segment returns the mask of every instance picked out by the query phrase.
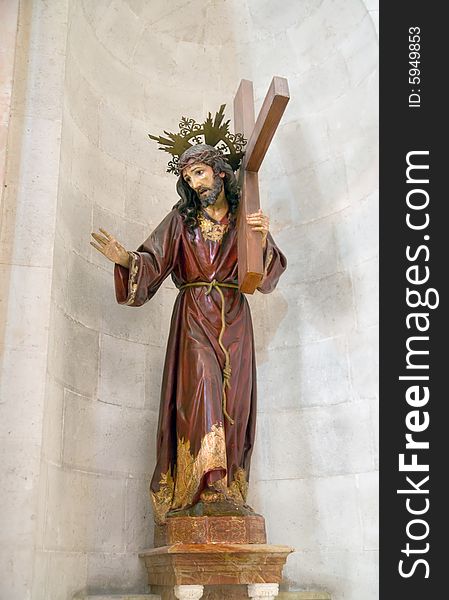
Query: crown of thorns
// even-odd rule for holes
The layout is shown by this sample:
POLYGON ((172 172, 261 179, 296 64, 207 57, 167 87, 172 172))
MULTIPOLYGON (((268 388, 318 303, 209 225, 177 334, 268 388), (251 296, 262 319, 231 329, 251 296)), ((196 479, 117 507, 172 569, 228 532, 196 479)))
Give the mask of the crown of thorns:
POLYGON ((235 172, 238 168, 244 155, 243 149, 247 141, 241 133, 232 134, 229 130, 230 120, 223 122, 225 105, 224 103, 216 113, 213 121, 210 111, 206 120, 202 124, 196 123, 194 119, 182 117, 179 123, 179 133, 163 132, 167 137, 149 135, 150 139, 154 140, 160 144, 159 149, 170 153, 173 157, 168 163, 167 171, 179 175, 179 158, 186 150, 197 144, 203 144, 214 147, 218 155, 222 156, 230 165, 235 172))

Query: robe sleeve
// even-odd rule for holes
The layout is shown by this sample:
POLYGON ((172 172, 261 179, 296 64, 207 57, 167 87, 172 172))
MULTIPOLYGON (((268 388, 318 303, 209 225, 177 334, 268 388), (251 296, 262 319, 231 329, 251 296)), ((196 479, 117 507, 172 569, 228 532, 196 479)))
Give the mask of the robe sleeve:
POLYGON ((261 283, 257 289, 263 293, 269 293, 274 290, 280 277, 287 267, 287 259, 275 243, 270 233, 268 233, 266 246, 263 253, 264 267, 264 275, 261 283))
POLYGON ((116 263, 114 270, 114 278, 116 298, 118 303, 130 306, 140 306, 152 298, 162 283, 171 272, 177 263, 181 233, 182 221, 178 211, 173 209, 151 234, 147 240, 134 252, 130 252, 130 265, 128 269, 116 263))

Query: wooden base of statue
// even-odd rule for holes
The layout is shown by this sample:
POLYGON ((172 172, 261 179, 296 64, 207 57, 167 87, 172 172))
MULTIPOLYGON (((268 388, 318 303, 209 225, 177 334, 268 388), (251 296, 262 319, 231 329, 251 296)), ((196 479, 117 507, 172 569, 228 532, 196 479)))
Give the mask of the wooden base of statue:
POLYGON ((283 568, 287 558, 293 549, 287 546, 270 545, 266 544, 265 522, 262 516, 256 514, 248 516, 231 516, 169 517, 165 526, 155 526, 155 548, 141 553, 148 573, 148 582, 152 587, 152 591, 161 595, 162 600, 232 600, 247 598, 271 600, 277 596, 283 568))
POLYGON ((172 517, 168 518, 165 525, 155 525, 154 542, 155 547, 166 546, 179 543, 192 544, 224 543, 239 544, 266 544, 265 519, 260 515, 255 514, 250 516, 215 516, 185 517, 172 517))

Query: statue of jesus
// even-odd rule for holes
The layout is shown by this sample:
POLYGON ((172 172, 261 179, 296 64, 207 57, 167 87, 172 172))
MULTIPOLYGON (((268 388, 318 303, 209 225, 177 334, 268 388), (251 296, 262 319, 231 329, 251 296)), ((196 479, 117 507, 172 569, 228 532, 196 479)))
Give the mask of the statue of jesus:
MULTIPOLYGON (((233 169, 220 150, 205 144, 197 144, 188 148, 179 158, 177 189, 180 200, 137 251, 128 251, 111 235, 103 229, 93 235, 93 246, 115 264, 114 274, 116 298, 120 304, 137 307, 151 299, 167 276, 171 277, 179 292, 173 309, 162 382, 157 441, 157 461, 150 487, 155 521, 162 525, 167 517, 178 515, 203 515, 214 506, 217 514, 248 514, 251 509, 246 504, 250 461, 254 443, 256 414, 256 369, 252 323, 247 298, 238 289, 237 233, 236 218, 240 193, 233 169)), ((260 234, 264 263, 264 277, 258 289, 264 294, 273 291, 286 267, 286 260, 269 233, 269 218, 261 210, 247 216, 248 226, 260 234)))

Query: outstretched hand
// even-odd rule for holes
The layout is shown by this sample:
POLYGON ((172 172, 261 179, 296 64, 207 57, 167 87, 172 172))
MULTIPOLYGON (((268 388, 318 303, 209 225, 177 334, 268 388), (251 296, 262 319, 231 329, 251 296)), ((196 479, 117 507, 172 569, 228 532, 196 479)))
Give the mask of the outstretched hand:
POLYGON ((90 244, 112 262, 119 264, 126 268, 129 268, 129 255, 125 248, 112 236, 108 232, 101 228, 99 228, 100 233, 90 233, 96 242, 90 241, 90 244))
POLYGON ((253 231, 260 231, 262 234, 262 248, 264 249, 266 245, 266 242, 269 230, 269 220, 268 216, 263 213, 261 209, 254 213, 247 215, 247 222, 253 231))

